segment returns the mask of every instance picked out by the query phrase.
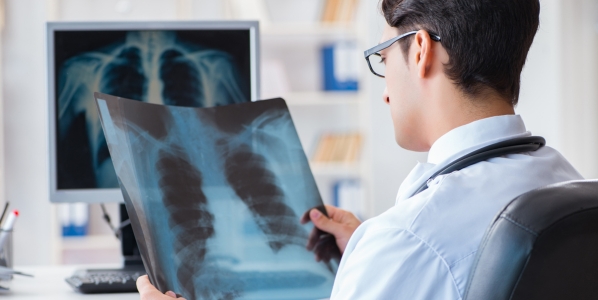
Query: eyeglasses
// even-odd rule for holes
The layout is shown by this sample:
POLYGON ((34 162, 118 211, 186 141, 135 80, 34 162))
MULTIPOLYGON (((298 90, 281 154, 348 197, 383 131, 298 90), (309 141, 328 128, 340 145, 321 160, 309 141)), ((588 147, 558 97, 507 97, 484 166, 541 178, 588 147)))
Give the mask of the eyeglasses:
MULTIPOLYGON (((389 47, 394 43, 405 37, 416 34, 419 31, 411 31, 398 36, 384 42, 376 46, 365 51, 364 54, 366 60, 368 64, 369 68, 374 75, 384 78, 385 76, 385 63, 379 52, 389 47), (370 56, 375 56, 380 60, 372 64, 370 56)), ((438 42, 442 40, 438 35, 430 34, 430 38, 434 41, 438 42)))

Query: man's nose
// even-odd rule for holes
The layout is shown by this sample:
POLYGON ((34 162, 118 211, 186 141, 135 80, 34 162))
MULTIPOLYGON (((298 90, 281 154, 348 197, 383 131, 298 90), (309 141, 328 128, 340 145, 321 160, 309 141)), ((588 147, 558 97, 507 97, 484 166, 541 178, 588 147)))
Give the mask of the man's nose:
POLYGON ((388 90, 386 87, 382 95, 382 96, 384 103, 389 104, 389 99, 388 90))

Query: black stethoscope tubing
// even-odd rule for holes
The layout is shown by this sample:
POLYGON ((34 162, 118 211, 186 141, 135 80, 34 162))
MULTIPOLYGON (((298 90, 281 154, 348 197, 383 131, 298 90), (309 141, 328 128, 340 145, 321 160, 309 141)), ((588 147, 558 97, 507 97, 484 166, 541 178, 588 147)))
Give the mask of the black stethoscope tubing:
POLYGON ((427 189, 429 182, 438 176, 448 174, 462 169, 482 161, 501 156, 511 154, 536 151, 545 145, 546 143, 544 138, 539 136, 532 136, 530 137, 523 137, 515 138, 489 145, 465 155, 455 160, 436 172, 417 189, 411 196, 412 197, 427 189))

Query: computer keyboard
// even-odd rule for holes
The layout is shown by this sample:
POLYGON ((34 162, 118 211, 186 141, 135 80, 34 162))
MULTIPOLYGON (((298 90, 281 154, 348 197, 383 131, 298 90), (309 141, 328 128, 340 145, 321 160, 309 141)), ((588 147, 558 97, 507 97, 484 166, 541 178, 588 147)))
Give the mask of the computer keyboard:
POLYGON ((100 293, 120 293, 137 292, 136 281, 138 277, 146 274, 145 270, 141 267, 128 267, 124 269, 109 269, 87 270, 79 270, 72 276, 65 279, 68 284, 78 291, 85 294, 100 293))
MULTIPOLYGON (((137 292, 136 281, 138 277, 146 274, 145 270, 141 268, 127 269, 79 270, 72 276, 65 279, 74 289, 84 294, 105 293, 118 293, 137 292)), ((245 291, 252 291, 264 289, 289 289, 303 287, 317 286, 321 284, 327 279, 323 276, 306 271, 271 271, 262 272, 257 271, 253 272, 240 272, 236 275, 245 285, 245 291)))

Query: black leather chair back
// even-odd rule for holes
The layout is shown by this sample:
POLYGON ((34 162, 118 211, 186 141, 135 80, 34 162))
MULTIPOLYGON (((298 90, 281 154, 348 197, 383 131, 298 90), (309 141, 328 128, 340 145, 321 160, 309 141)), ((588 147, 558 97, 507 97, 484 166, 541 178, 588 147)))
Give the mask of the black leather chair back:
POLYGON ((499 213, 489 228, 480 245, 465 292, 464 300, 503 300, 598 299, 598 180, 593 180, 560 183, 535 190, 517 197, 499 213))

